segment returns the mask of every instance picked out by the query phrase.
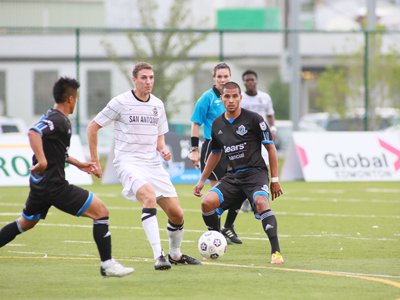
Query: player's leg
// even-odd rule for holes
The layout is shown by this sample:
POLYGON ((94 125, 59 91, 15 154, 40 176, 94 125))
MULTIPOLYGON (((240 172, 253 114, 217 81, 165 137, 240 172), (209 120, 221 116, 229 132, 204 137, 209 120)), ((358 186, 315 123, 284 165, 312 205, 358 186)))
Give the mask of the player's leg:
POLYGON ((146 166, 136 165, 128 163, 124 163, 116 167, 118 175, 118 177, 124 188, 121 194, 125 198, 131 201, 139 201, 142 206, 142 216, 141 214, 142 225, 153 251, 153 256, 156 261, 155 266, 155 270, 168 270, 171 266, 166 259, 161 244, 158 221, 156 216, 157 210, 156 194, 151 182, 150 179, 153 173, 157 174, 152 167, 146 166))
POLYGON ((0 248, 7 244, 13 240, 14 240, 16 236, 34 227, 39 221, 39 219, 35 219, 35 218, 30 220, 23 218, 25 217, 21 217, 16 220, 15 221, 10 223, 3 227, 0 231, 0 248))
POLYGON ((201 202, 201 204, 202 216, 205 224, 209 230, 221 231, 220 230, 220 226, 219 215, 216 209, 220 206, 221 201, 220 200, 222 197, 214 187, 213 189, 208 192, 204 197, 201 202))
MULTIPOLYGON (((240 210, 240 207, 233 206, 235 207, 229 207, 226 217, 224 225, 221 229, 221 233, 224 235, 227 240, 228 244, 236 243, 238 244, 242 244, 241 239, 237 235, 233 228, 234 227, 234 223, 238 214, 240 210)), ((210 176, 209 181, 212 189, 216 184, 220 180, 225 176, 228 164, 226 155, 223 154, 220 160, 210 176)))
POLYGON ((221 232, 226 238, 229 241, 236 244, 242 244, 242 240, 239 238, 234 229, 234 222, 239 212, 242 205, 242 202, 236 202, 238 203, 228 209, 228 211, 224 226, 221 228, 221 232))
POLYGON ((49 208, 52 206, 47 203, 44 195, 40 193, 36 193, 31 190, 30 194, 26 201, 22 214, 22 216, 13 222, 6 225, 0 231, 0 248, 12 241, 18 235, 26 231, 31 229, 38 223, 40 219, 45 219, 49 208))
POLYGON ((183 212, 180 206, 179 202, 178 197, 165 197, 158 200, 158 203, 163 210, 166 214, 168 218, 167 233, 169 237, 169 252, 168 256, 170 263, 179 264, 199 265, 202 263, 194 258, 184 254, 182 254, 180 250, 183 238, 184 232, 184 223, 183 212))
POLYGON ((109 230, 109 213, 107 208, 103 202, 96 196, 92 193, 79 187, 73 185, 69 185, 65 187, 64 191, 60 192, 60 197, 55 198, 53 201, 53 205, 57 208, 65 212, 78 217, 81 216, 93 219, 93 237, 97 247, 100 256, 101 264, 100 271, 102 276, 107 277, 122 277, 131 274, 134 270, 134 268, 126 267, 115 261, 112 257, 111 234, 109 230))
POLYGON ((259 194, 254 197, 254 202, 257 209, 260 213, 259 213, 261 220, 263 228, 267 235, 270 242, 272 259, 270 262, 276 264, 283 263, 283 259, 280 253, 280 251, 277 229, 277 221, 275 216, 269 205, 267 196, 265 195, 259 194))
MULTIPOLYGON (((145 183, 138 189, 136 193, 136 197, 142 205, 143 208, 142 213, 142 223, 144 230, 153 250, 153 254, 155 261, 156 259, 155 268, 157 270, 167 270, 171 268, 171 266, 166 259, 161 244, 158 221, 156 216, 157 212, 157 207, 156 194, 154 190, 150 184, 145 183)), ((135 184, 141 184, 139 179, 135 184)))

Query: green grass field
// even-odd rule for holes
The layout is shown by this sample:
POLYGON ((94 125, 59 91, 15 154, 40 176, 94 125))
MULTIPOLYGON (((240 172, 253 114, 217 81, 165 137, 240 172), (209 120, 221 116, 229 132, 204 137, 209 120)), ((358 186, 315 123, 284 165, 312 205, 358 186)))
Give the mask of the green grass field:
MULTIPOLYGON (((154 271, 151 248, 142 229, 140 204, 122 199, 120 185, 104 185, 96 184, 87 188, 99 196, 109 208, 113 247, 113 256, 122 263, 135 268, 135 273, 123 278, 105 278, 100 277, 98 253, 92 238, 92 223, 90 219, 72 217, 52 208, 46 220, 42 221, 32 230, 19 236, 8 245, 0 249, 0 299, 340 299, 400 299, 400 182, 386 183, 316 183, 295 182, 282 184, 284 195, 271 204, 277 218, 281 249, 285 260, 283 265, 275 266, 270 264, 270 245, 259 221, 250 213, 240 213, 234 227, 244 243, 230 246, 223 258, 197 266, 175 266, 169 271, 154 271)), ((183 252, 201 259, 197 246, 197 241, 206 228, 203 222, 200 209, 200 199, 192 196, 193 185, 176 185, 185 217, 185 233, 182 248, 183 252)), ((28 193, 28 187, 0 187, 0 227, 18 218, 28 193)), ((164 250, 168 252, 167 220, 164 213, 159 209, 158 216, 164 250)))

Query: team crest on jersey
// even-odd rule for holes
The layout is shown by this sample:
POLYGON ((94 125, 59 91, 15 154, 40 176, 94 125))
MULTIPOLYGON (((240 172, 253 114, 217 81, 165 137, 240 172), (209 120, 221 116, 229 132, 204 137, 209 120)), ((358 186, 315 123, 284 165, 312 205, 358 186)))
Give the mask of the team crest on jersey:
POLYGON ((238 134, 242 136, 248 132, 245 128, 245 127, 246 126, 243 125, 239 126, 237 131, 235 132, 238 134))
POLYGON ((260 123, 259 124, 259 125, 262 131, 265 131, 267 128, 267 126, 265 122, 264 121, 260 123))
POLYGON ((154 107, 153 111, 153 115, 156 116, 158 116, 158 112, 157 107, 154 107))

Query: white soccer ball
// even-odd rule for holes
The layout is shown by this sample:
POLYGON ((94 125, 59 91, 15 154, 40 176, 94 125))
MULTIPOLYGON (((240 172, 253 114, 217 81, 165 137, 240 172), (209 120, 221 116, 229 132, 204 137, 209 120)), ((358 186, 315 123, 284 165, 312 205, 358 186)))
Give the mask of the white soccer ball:
POLYGON ((224 255, 226 251, 227 247, 227 243, 226 239, 220 232, 216 231, 206 231, 200 238, 198 244, 198 248, 201 255, 206 258, 212 259, 216 259, 224 255))

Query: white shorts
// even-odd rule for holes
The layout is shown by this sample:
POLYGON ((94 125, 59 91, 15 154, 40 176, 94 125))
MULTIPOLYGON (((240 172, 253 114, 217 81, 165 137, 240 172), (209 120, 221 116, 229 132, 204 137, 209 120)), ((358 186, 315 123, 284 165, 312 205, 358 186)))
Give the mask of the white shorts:
POLYGON ((167 197, 177 197, 177 193, 170 179, 169 175, 161 165, 152 166, 146 165, 138 165, 128 162, 124 162, 123 164, 116 166, 115 165, 118 176, 118 178, 122 184, 123 188, 121 195, 128 200, 133 201, 139 201, 136 197, 137 192, 144 184, 148 183, 155 191, 157 200, 167 197))

